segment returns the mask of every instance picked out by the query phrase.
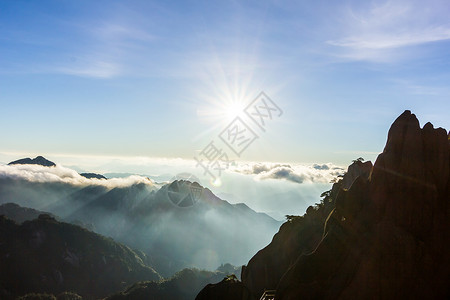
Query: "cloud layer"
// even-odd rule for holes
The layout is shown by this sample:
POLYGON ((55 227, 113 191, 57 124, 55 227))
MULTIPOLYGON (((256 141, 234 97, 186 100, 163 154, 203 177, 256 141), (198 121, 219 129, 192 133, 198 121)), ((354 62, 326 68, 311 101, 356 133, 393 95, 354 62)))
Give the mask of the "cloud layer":
POLYGON ((231 170, 235 172, 250 175, 254 175, 255 179, 260 180, 273 179, 277 180, 281 179, 297 183, 328 183, 340 174, 344 172, 343 168, 334 165, 330 163, 326 164, 300 165, 281 164, 259 163, 252 164, 247 164, 231 170))
POLYGON ((0 165, 0 178, 8 178, 25 180, 33 182, 57 182, 83 186, 94 185, 104 186, 108 188, 125 187, 141 183, 156 187, 154 183, 148 178, 134 175, 124 178, 112 178, 107 180, 101 179, 89 179, 80 175, 74 170, 58 165, 54 167, 46 167, 38 165, 0 165))

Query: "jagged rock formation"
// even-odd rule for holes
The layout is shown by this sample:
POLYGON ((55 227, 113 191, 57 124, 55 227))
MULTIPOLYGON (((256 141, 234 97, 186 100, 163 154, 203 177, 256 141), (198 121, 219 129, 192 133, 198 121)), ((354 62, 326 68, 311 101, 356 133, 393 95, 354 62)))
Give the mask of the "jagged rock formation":
POLYGON ((33 159, 29 158, 20 159, 9 163, 8 165, 23 164, 32 164, 44 166, 49 167, 57 166, 56 165, 54 162, 48 160, 41 156, 37 156, 37 157, 33 159))
POLYGON ((33 292, 58 294, 65 291, 75 291, 80 295, 87 298, 104 297, 123 288, 127 285, 142 280, 157 280, 161 278, 154 270, 143 262, 145 258, 142 253, 135 252, 126 246, 77 226, 70 224, 59 222, 47 214, 41 214, 38 218, 32 221, 26 221, 20 225, 0 215, 0 299, 14 299, 18 296, 33 292))
POLYGON ((270 244, 254 256, 242 272, 242 282, 258 299, 264 289, 276 289, 276 299, 450 299, 450 232, 450 135, 442 128, 435 129, 429 122, 421 129, 417 119, 410 111, 406 111, 391 125, 386 146, 372 167, 366 163, 357 162, 351 166, 344 178, 334 185, 321 204, 309 208, 303 217, 291 217, 280 229, 270 244))

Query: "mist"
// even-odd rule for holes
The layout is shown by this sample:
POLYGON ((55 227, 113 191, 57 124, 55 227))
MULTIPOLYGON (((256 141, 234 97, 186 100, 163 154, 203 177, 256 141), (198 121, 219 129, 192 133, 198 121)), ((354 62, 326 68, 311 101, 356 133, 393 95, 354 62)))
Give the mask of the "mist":
POLYGON ((217 197, 208 188, 202 188, 195 205, 184 207, 176 206, 169 198, 169 193, 177 192, 171 184, 160 185, 145 177, 139 176, 130 176, 125 178, 99 179, 86 179, 71 169, 60 166, 48 167, 29 165, 0 166, 0 195, 1 203, 13 202, 23 206, 49 212, 68 222, 83 226, 98 233, 108 236, 133 248, 144 251, 148 256, 152 265, 164 276, 169 276, 186 267, 193 267, 214 270, 223 263, 230 263, 237 266, 246 264, 254 253, 267 245, 278 230, 281 223, 265 214, 255 212, 245 204, 232 204, 217 197))

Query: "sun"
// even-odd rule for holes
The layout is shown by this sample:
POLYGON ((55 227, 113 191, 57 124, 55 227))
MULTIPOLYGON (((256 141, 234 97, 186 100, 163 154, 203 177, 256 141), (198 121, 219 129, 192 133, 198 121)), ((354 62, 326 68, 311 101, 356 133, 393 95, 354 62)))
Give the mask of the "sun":
POLYGON ((242 102, 244 101, 231 101, 223 108, 225 109, 224 114, 227 120, 231 120, 235 118, 240 115, 244 111, 245 107, 245 104, 242 102))
POLYGON ((200 122, 206 124, 204 131, 199 133, 194 139, 194 141, 214 132, 220 132, 227 126, 237 117, 246 118, 245 109, 262 90, 268 88, 268 82, 266 73, 259 71, 266 65, 258 59, 260 58, 252 52, 232 52, 214 51, 201 58, 201 64, 198 64, 198 69, 195 74, 198 84, 192 85, 192 102, 196 107, 197 118, 200 122))

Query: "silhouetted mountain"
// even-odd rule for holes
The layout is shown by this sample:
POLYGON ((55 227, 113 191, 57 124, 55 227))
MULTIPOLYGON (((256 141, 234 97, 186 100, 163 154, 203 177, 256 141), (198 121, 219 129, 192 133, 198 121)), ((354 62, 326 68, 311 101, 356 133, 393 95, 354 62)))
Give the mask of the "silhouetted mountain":
MULTIPOLYGON (((267 289, 276 289, 275 299, 448 299, 450 295, 450 231, 450 136, 443 128, 436 129, 428 122, 421 130, 417 119, 410 111, 406 111, 391 125, 385 150, 378 157, 373 167, 368 163, 356 162, 349 167, 347 174, 326 193, 322 202, 314 207, 309 207, 305 215, 301 217, 289 216, 269 245, 257 253, 242 270, 242 282, 257 299, 267 289)), ((212 297, 200 299, 217 299, 212 297)), ((216 289, 222 288, 219 284, 216 289)))
POLYGON ((86 178, 91 179, 93 178, 98 179, 107 179, 106 177, 100 174, 92 173, 80 173, 80 175, 86 178))
POLYGON ((28 221, 36 219, 39 215, 43 214, 47 214, 56 219, 59 218, 49 213, 37 210, 30 208, 22 207, 15 203, 6 203, 1 205, 0 206, 0 216, 3 215, 8 218, 20 224, 24 222, 24 221, 28 221))
POLYGON ((216 271, 214 272, 195 269, 185 269, 175 274, 172 278, 159 282, 140 282, 133 285, 124 291, 108 297, 106 300, 123 300, 127 299, 134 300, 158 300, 162 299, 173 300, 185 300, 194 299, 195 297, 204 286, 212 282, 217 282, 223 279, 228 274, 216 271))
POLYGON ((98 297, 104 297, 121 289, 125 286, 137 281, 148 280, 160 280, 160 275, 142 261, 146 259, 142 253, 135 252, 129 248, 110 239, 94 233, 75 225, 59 222, 47 214, 43 214, 33 221, 26 221, 20 225, 0 215, 0 295, 3 300, 32 292, 58 294, 64 291, 73 291, 87 298, 98 297))
POLYGON ((23 296, 17 298, 16 300, 82 300, 83 298, 77 294, 72 292, 64 292, 54 296, 53 294, 43 293, 30 293, 23 296))
POLYGON ((56 164, 48 160, 41 156, 37 156, 37 157, 33 159, 29 158, 20 159, 9 163, 8 165, 23 164, 30 164, 39 165, 43 166, 50 167, 56 166, 56 164))
POLYGON ((205 300, 209 299, 220 300, 236 299, 247 300, 257 300, 248 289, 248 288, 235 278, 231 277, 226 277, 221 282, 214 284, 210 284, 206 285, 196 297, 195 300, 205 300))

